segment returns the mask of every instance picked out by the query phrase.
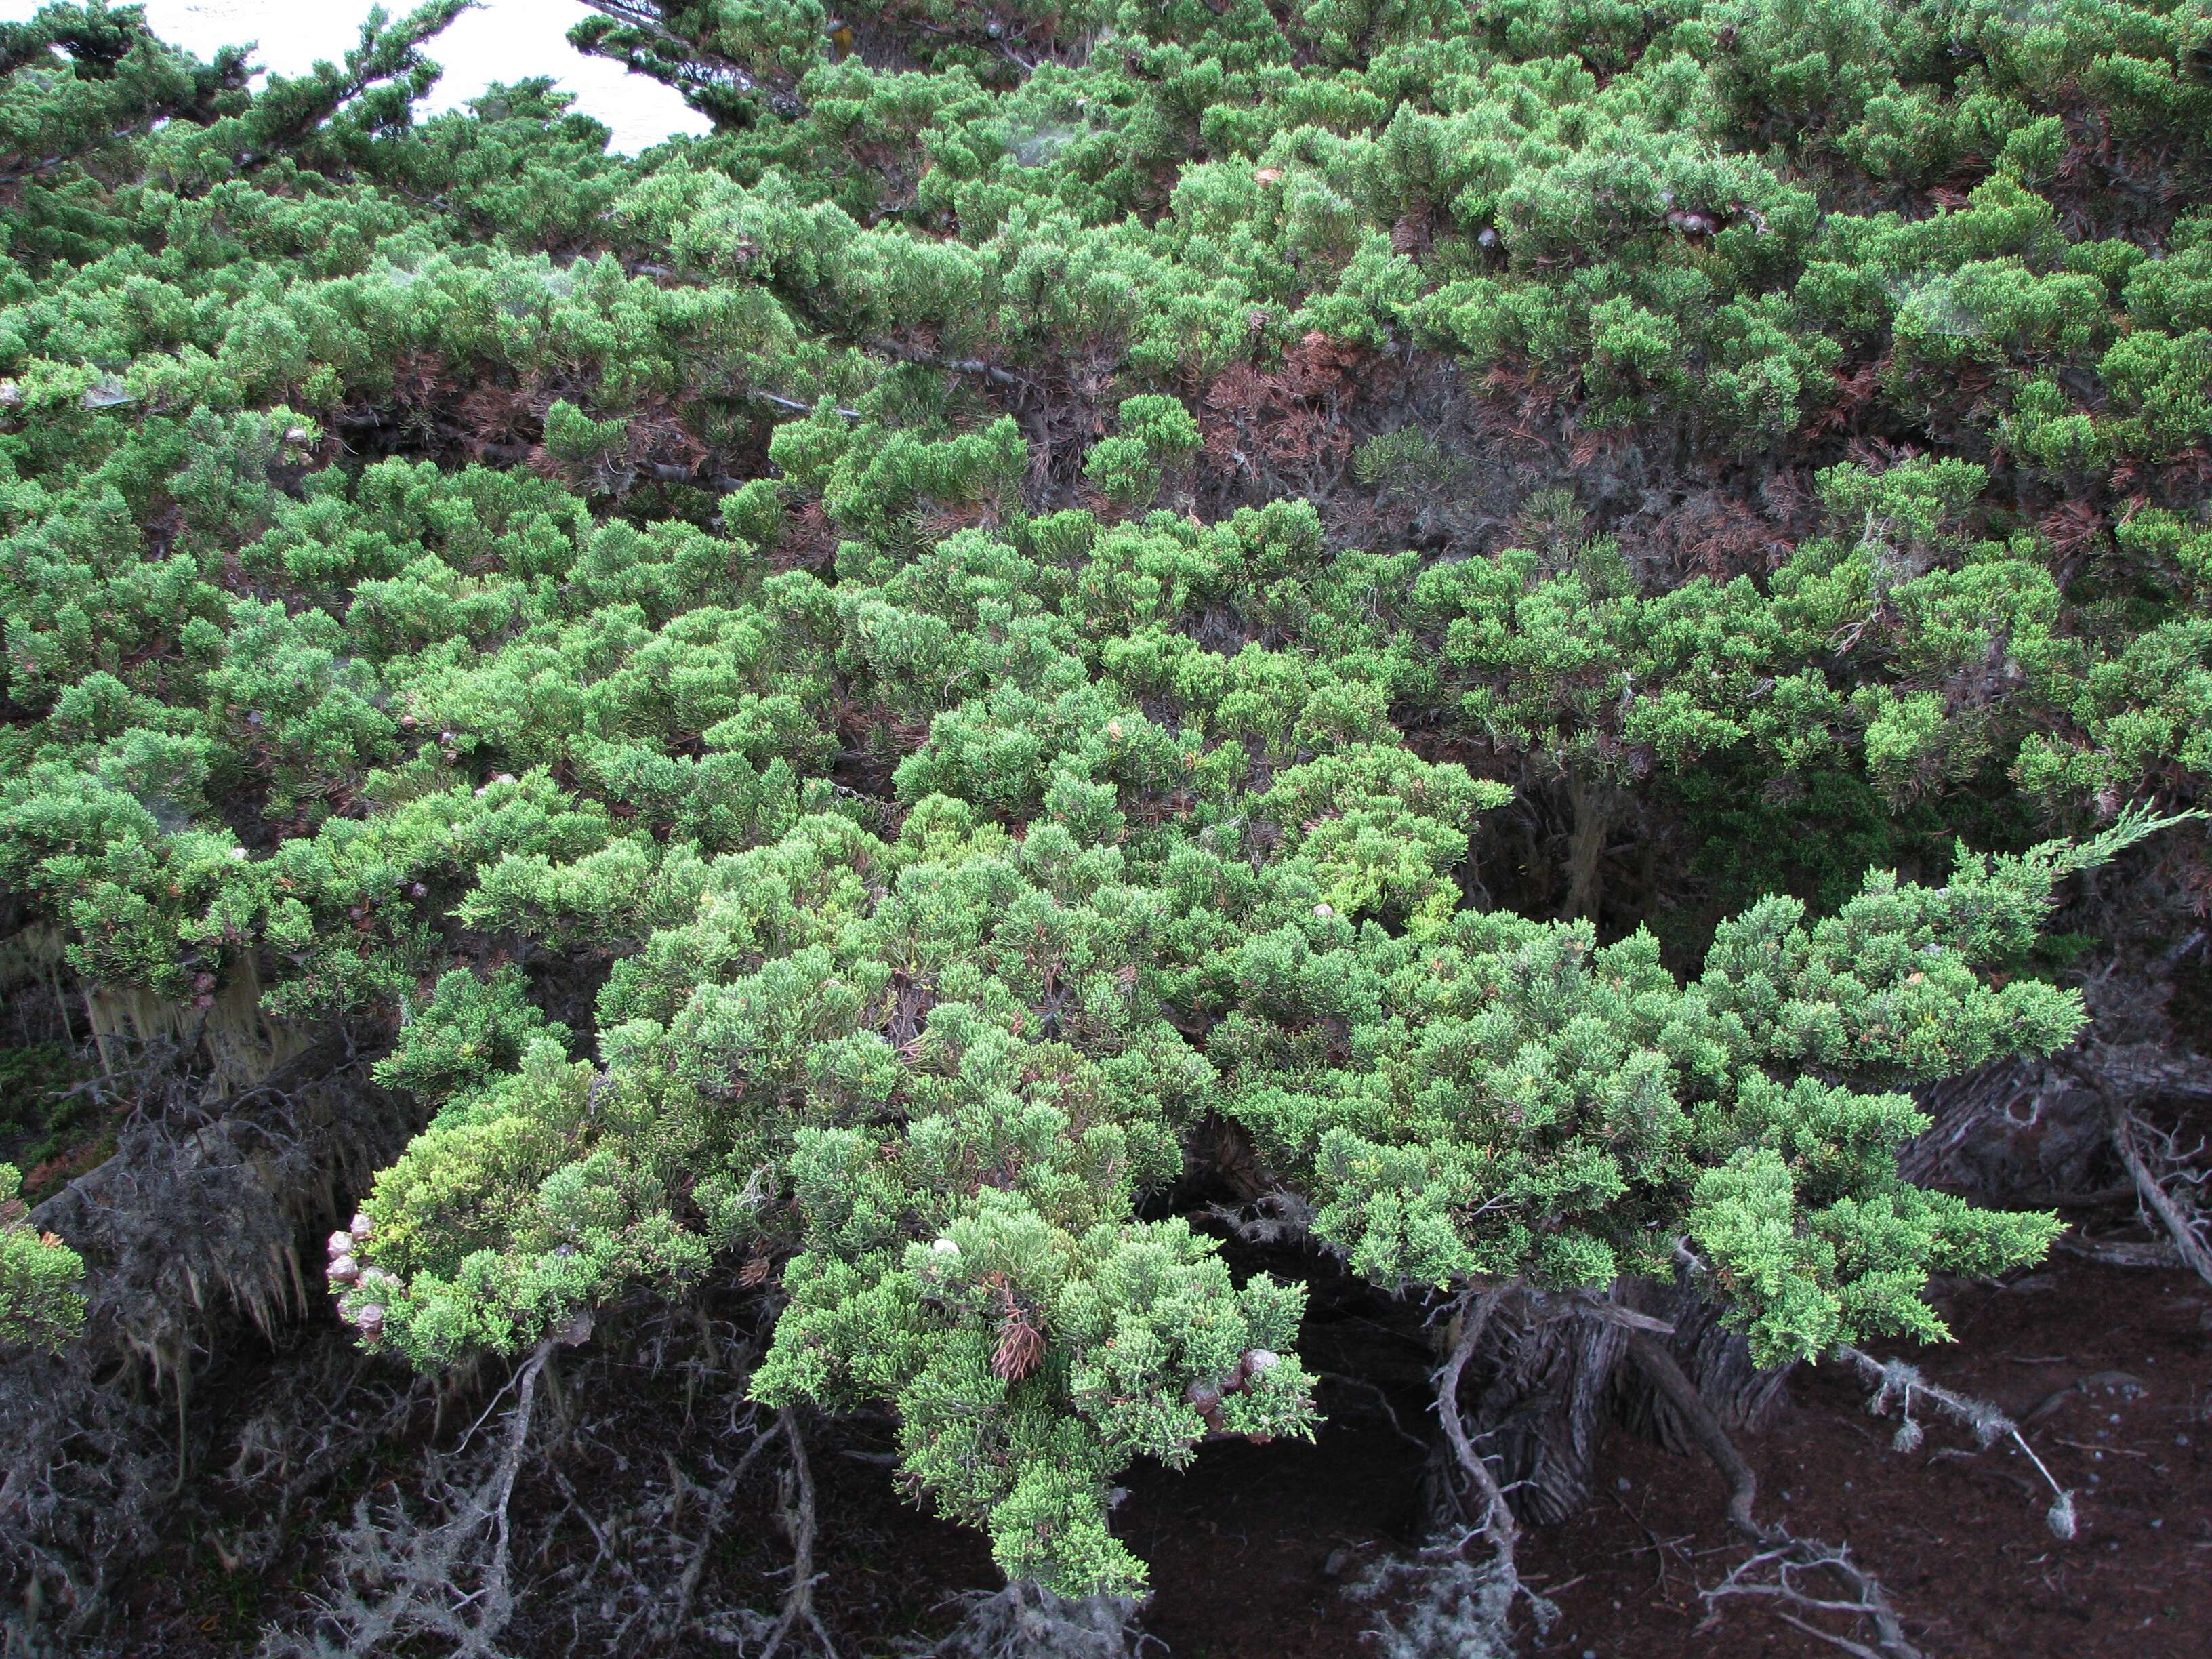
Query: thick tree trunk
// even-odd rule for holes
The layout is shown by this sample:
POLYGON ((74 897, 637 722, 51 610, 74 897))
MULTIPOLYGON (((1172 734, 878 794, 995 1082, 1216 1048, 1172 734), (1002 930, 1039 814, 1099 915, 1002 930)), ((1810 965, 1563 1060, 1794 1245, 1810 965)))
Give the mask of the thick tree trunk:
POLYGON ((2057 1057, 2009 1059, 1915 1091, 1931 1127, 1904 1150, 1899 1167, 1916 1183, 1965 1191, 1993 1203, 2048 1204, 2058 1194, 2087 1193, 2108 1185, 2121 1158, 2112 1136, 2112 1109, 2130 1111, 2212 1100, 2212 1071, 2181 1040, 2165 1009, 2172 988, 2157 977, 2112 975, 2094 979, 2083 987, 2094 1024, 2077 1044, 2057 1057))
POLYGON ((1573 824, 1570 837, 1568 861, 1569 890, 1561 913, 1563 919, 1596 918, 1601 894, 1601 866, 1618 811, 1620 792, 1615 784, 1595 767, 1578 763, 1570 769, 1569 785, 1573 824))
MULTIPOLYGON (((1632 1281, 1623 1286, 1623 1298, 1639 1310, 1674 1326, 1674 1334, 1660 1340, 1724 1428, 1731 1432, 1757 1432, 1772 1420, 1790 1367, 1762 1370, 1753 1364, 1746 1340, 1721 1323, 1722 1309, 1688 1285, 1632 1281)), ((1630 1430, 1675 1452, 1687 1454, 1700 1448, 1695 1435, 1643 1370, 1632 1365, 1616 1375, 1615 1407, 1620 1419, 1630 1430)))
POLYGON ((1606 1426, 1609 1393, 1626 1351, 1622 1329, 1577 1315, 1564 1299, 1523 1294, 1494 1316, 1469 1374, 1482 1379, 1468 1419, 1484 1452, 1497 1458, 1498 1477, 1517 1515, 1532 1523, 1554 1523, 1580 1510, 1589 1496, 1597 1448, 1606 1426))
MULTIPOLYGON (((1539 1525, 1565 1520, 1589 1501, 1600 1442, 1615 1421, 1680 1453, 1698 1449, 1691 1430, 1628 1358, 1624 1327, 1586 1316, 1569 1298, 1524 1293, 1496 1314, 1468 1370, 1462 1408, 1483 1453, 1493 1458, 1498 1476, 1519 1517, 1539 1525)), ((1771 1420, 1788 1372, 1755 1368, 1743 1340, 1719 1324, 1719 1310, 1687 1285, 1624 1280, 1615 1293, 1624 1308, 1674 1326, 1673 1336, 1657 1336, 1730 1431, 1755 1431, 1771 1420)))

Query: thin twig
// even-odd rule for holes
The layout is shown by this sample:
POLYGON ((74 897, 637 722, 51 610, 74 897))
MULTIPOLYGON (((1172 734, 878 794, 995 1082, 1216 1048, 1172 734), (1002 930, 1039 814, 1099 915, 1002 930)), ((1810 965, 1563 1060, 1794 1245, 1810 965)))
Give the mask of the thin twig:
MULTIPOLYGON (((1395 1434, 1409 1444, 1425 1452, 1429 1445, 1404 1428, 1386 1392, 1371 1382, 1339 1373, 1324 1371, 1314 1374, 1316 1381, 1331 1382, 1374 1395, 1395 1434)), ((848 1452, 848 1455, 864 1455, 848 1452)))

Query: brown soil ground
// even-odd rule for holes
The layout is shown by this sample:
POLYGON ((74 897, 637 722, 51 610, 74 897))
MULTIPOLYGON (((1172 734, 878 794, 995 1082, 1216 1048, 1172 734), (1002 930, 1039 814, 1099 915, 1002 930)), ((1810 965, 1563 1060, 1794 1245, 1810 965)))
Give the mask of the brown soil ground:
MULTIPOLYGON (((1893 1425, 1866 1416, 1867 1389, 1831 1366, 1801 1372, 1774 1426, 1742 1443, 1760 1479, 1760 1510, 1800 1534, 1842 1541, 1881 1579, 1927 1652, 1949 1659, 2201 1658, 2212 1646, 2212 1296, 2194 1278, 2063 1257, 2003 1288, 1966 1286, 1948 1300, 1955 1344, 1899 1353, 1940 1383, 1990 1400, 2020 1419, 2041 1413, 2028 1438, 2058 1480, 2078 1492, 2078 1535, 2063 1543, 2045 1524, 2050 1493, 2023 1456, 2000 1448, 1971 1456, 1972 1436, 1930 1420, 1921 1449, 1908 1456, 1890 1449, 1893 1425)), ((1345 1659, 1362 1653, 1363 1613, 1324 1573, 1334 1549, 1364 1553, 1401 1543, 1419 1457, 1378 1416, 1346 1413, 1310 1447, 1211 1450, 1188 1475, 1140 1477, 1127 1510, 1127 1532, 1152 1565, 1158 1590, 1146 1624, 1182 1659, 1345 1659)), ((1725 1489, 1711 1468, 1616 1431, 1604 1447, 1600 1498, 1577 1520, 1527 1534, 1524 1565, 1559 1604, 1560 1621, 1530 1652, 1615 1659, 1810 1659, 1839 1651, 1739 1601, 1709 1628, 1698 1595, 1743 1557, 1718 1521, 1725 1489)))
MULTIPOLYGON (((1830 1367, 1801 1372, 1773 1427, 1742 1443, 1761 1480, 1760 1510, 1803 1535, 1844 1541, 1884 1583, 1930 1659, 2197 1658, 2212 1645, 2212 1292, 2180 1273, 2115 1267, 2063 1255, 2011 1285, 1960 1286, 1944 1304, 1960 1341, 1905 1354, 1936 1381, 1990 1400, 2022 1421, 2052 1474, 2078 1493, 2079 1534, 2062 1542, 2045 1525, 2050 1493, 2023 1456, 2001 1447, 1971 1455, 1972 1437, 1932 1419, 1916 1453, 1891 1449, 1892 1425, 1867 1417, 1867 1389, 1830 1367)), ((1177 1659, 1349 1659, 1374 1652, 1362 1635, 1376 1613, 1346 1594, 1362 1565, 1416 1541, 1424 1450, 1393 1427, 1384 1399, 1413 1437, 1431 1427, 1412 1387, 1388 1395, 1339 1379, 1322 1385, 1330 1419, 1314 1443, 1208 1447, 1188 1473, 1133 1470, 1117 1523, 1155 1575, 1145 1627, 1177 1659)), ((1723 1488, 1711 1468, 1616 1431, 1604 1448, 1597 1499, 1579 1518, 1527 1534, 1522 1565, 1562 1610, 1558 1626, 1525 1651, 1572 1659, 1825 1659, 1840 1650, 1790 1629, 1764 1606, 1736 1601, 1711 1626, 1699 1595, 1743 1556, 1718 1523, 1723 1488)), ((997 1582, 981 1537, 900 1503, 866 1428, 823 1429, 814 1442, 823 1553, 819 1603, 843 1655, 888 1653, 895 1638, 944 1630, 960 1590, 997 1582)), ((264 1620, 298 1616, 319 1573, 307 1547, 272 1572, 230 1576, 203 1542, 183 1541, 131 1586, 133 1654, 210 1656, 248 1651, 264 1620)), ((775 1480, 754 1480, 718 1547, 701 1603, 773 1606, 789 1553, 774 1521, 775 1480)), ((658 1465, 667 1444, 682 1450, 681 1408, 641 1385, 629 1445, 581 1449, 562 1462, 581 1491, 614 1490, 641 1450, 658 1465)), ((1310 1333, 1313 1364, 1324 1368, 1361 1338, 1355 1320, 1310 1333)), ((353 1494, 404 1469, 406 1448, 386 1447, 387 1464, 348 1476, 353 1494)), ((524 1538, 539 1500, 527 1479, 516 1494, 524 1538)), ((536 1559, 557 1565, 565 1548, 558 1530, 536 1559)), ((234 1411, 252 1409, 252 1389, 239 1389, 234 1411)))

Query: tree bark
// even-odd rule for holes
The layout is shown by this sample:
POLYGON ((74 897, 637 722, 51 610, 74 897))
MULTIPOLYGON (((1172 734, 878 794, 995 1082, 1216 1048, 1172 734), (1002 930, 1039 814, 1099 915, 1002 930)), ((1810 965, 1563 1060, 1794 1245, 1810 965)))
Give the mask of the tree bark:
MULTIPOLYGON (((1692 1427, 1657 1390, 1642 1368, 1627 1364, 1630 1328, 1566 1297, 1526 1291, 1495 1310, 1467 1369, 1483 1381, 1466 1419, 1487 1449, 1517 1516, 1533 1524, 1558 1523, 1576 1513, 1589 1501, 1599 1446, 1608 1426, 1615 1421, 1677 1453, 1700 1449, 1692 1427)), ((1628 1318, 1674 1327, 1673 1334, 1635 1330, 1665 1348, 1717 1418, 1731 1431, 1756 1431, 1772 1419, 1788 1371, 1754 1367, 1742 1339, 1719 1323, 1719 1309, 1687 1285, 1630 1280, 1614 1287, 1614 1298, 1628 1318)))
POLYGON ((1472 1417, 1497 1457, 1500 1480, 1521 1518, 1540 1524, 1563 1521, 1584 1505, 1590 1490, 1597 1447, 1604 1431, 1613 1379, 1626 1350, 1622 1328, 1578 1316, 1565 1300, 1530 1291, 1488 1322, 1474 1370, 1486 1377, 1472 1417))
POLYGON ((1569 793, 1573 817, 1568 854, 1569 891, 1561 914, 1563 919, 1596 918, 1601 896, 1601 866, 1617 814, 1620 792, 1615 784, 1595 766, 1577 762, 1569 770, 1569 793))
MULTIPOLYGON (((1713 1413, 1729 1432, 1756 1432, 1768 1425, 1779 1405, 1790 1367, 1761 1370, 1753 1363, 1746 1340, 1721 1323, 1721 1308, 1689 1284, 1628 1281, 1622 1288, 1623 1299, 1632 1307, 1674 1326, 1673 1335, 1658 1338, 1713 1413)), ((1625 1426, 1673 1452, 1686 1455, 1698 1446, 1692 1429, 1639 1367, 1624 1368, 1616 1379, 1615 1408, 1625 1426)))

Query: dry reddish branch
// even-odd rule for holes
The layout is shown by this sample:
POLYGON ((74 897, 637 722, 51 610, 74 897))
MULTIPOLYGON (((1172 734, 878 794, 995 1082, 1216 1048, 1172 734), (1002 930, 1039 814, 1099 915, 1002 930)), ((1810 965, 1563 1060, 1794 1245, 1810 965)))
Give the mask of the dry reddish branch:
POLYGON ((1047 1347, 1044 1334, 1030 1322, 1024 1310, 1017 1310, 1007 1314, 999 1327, 1000 1339, 992 1360, 992 1369, 996 1376, 1007 1382, 1020 1382, 1033 1373, 1042 1359, 1047 1347))
POLYGON ((1213 470, 1227 477, 1272 481, 1279 469, 1305 470, 1340 465, 1351 453, 1353 432, 1342 416, 1363 393, 1363 373, 1371 369, 1371 354, 1312 331, 1285 353, 1281 369, 1268 374, 1241 362, 1225 370, 1206 386, 1200 401, 1202 453, 1213 470))

